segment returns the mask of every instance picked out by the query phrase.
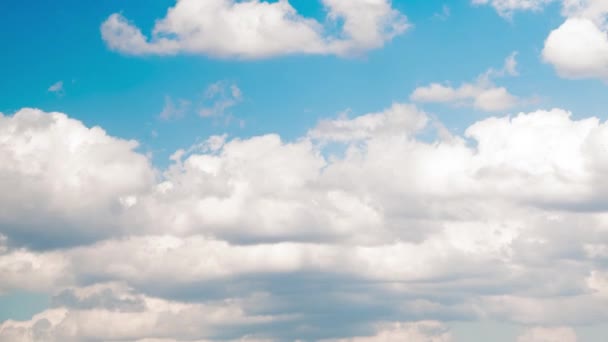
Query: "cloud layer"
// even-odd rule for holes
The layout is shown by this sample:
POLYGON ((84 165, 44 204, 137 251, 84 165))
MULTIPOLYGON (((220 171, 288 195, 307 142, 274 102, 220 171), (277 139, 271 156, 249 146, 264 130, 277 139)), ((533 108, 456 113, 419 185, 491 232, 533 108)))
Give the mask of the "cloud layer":
MULTIPOLYGON (((123 340, 294 340, 300 338, 318 340, 370 341, 405 338, 412 341, 450 341, 451 335, 441 321, 493 319, 533 326, 573 326, 605 321, 608 301, 608 242, 606 189, 608 125, 595 118, 576 120, 566 111, 557 109, 479 120, 460 137, 435 128, 442 125, 412 105, 395 104, 383 111, 352 117, 326 118, 301 138, 285 142, 276 133, 237 140, 217 135, 201 145, 176 153, 167 169, 155 170, 134 142, 111 137, 99 127, 89 128, 63 114, 24 109, 0 119, 0 172, 3 191, 0 195, 0 293, 19 289, 53 294, 53 306, 26 322, 8 321, 0 325, 0 339, 32 341, 123 340), (417 137, 435 131, 432 141, 417 137)), ((544 328, 532 328, 519 339, 526 342, 553 334, 544 328)))

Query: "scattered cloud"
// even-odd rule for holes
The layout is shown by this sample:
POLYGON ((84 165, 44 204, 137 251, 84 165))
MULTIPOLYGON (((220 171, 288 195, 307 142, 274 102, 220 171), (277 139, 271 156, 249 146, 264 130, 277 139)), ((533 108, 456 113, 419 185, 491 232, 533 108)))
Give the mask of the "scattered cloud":
POLYGON ((516 96, 511 94, 506 88, 496 86, 493 81, 494 78, 518 75, 516 57, 517 53, 512 53, 505 61, 503 68, 499 70, 490 69, 478 77, 474 83, 464 83, 458 87, 453 87, 448 84, 433 83, 427 86, 416 88, 410 97, 412 101, 430 103, 450 103, 462 106, 470 106, 480 110, 489 112, 506 110, 514 107, 522 101, 516 96))
POLYGON ((62 95, 65 93, 64 90, 64 83, 63 81, 59 81, 55 83, 48 88, 48 92, 54 93, 58 95, 62 95))
POLYGON ((199 54, 222 58, 263 58, 291 54, 321 54, 350 55, 377 48, 406 31, 410 25, 404 15, 392 7, 390 0, 320 0, 328 12, 324 23, 300 15, 288 0, 269 2, 257 0, 240 1, 230 0, 179 0, 174 7, 169 9, 165 18, 157 20, 149 39, 140 30, 119 13, 112 14, 101 26, 102 36, 109 48, 126 54, 139 55, 155 54, 172 55, 180 53, 199 54), (337 24, 340 28, 340 33, 326 33, 337 24))
POLYGON ((338 119, 327 119, 321 120, 315 128, 309 131, 308 136, 313 139, 321 141, 332 142, 348 142, 360 140, 365 140, 383 133, 414 133, 425 127, 429 119, 426 114, 418 110, 415 106, 395 103, 391 108, 379 113, 372 113, 359 116, 353 119, 349 119, 344 113, 338 119))
POLYGON ((223 81, 219 81, 212 84, 205 91, 202 107, 199 111, 199 115, 202 117, 220 117, 226 115, 228 110, 242 101, 243 97, 242 92, 236 84, 223 81))
POLYGON ((449 6, 444 4, 440 12, 435 13, 433 17, 437 19, 445 21, 446 20, 449 18, 451 14, 451 10, 449 6))

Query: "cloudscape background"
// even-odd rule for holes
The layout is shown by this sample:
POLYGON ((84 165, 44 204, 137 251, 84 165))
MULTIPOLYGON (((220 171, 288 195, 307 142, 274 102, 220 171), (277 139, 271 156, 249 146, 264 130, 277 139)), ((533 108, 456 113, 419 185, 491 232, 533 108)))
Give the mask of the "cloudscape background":
POLYGON ((443 1, 379 0, 202 0, 10 1, 0 2, 0 330, 0 341, 172 341, 479 342, 602 342, 608 335, 608 54, 608 2, 604 0, 465 0, 443 1))

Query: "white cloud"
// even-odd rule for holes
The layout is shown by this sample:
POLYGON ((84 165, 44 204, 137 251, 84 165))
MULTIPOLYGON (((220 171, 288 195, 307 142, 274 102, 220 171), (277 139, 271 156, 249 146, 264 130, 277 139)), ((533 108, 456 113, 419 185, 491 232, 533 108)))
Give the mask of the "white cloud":
POLYGON ((366 139, 383 134, 412 134, 426 126, 428 120, 427 115, 411 105, 398 104, 394 104, 391 108, 379 113, 373 113, 360 116, 350 119, 343 115, 339 118, 320 121, 316 127, 308 133, 309 137, 322 141, 336 141, 347 142, 366 139))
POLYGON ((350 339, 334 340, 330 342, 373 342, 396 341, 419 342, 448 342, 453 341, 451 335, 445 327, 440 322, 428 321, 422 321, 411 323, 400 323, 386 324, 379 326, 379 330, 374 336, 348 338, 350 339))
POLYGON ((574 342, 578 341, 576 334, 572 328, 566 327, 544 328, 540 327, 536 327, 528 330, 518 337, 517 342, 574 342))
POLYGON ((9 293, 14 290, 29 291, 53 291, 63 286, 69 285, 74 281, 73 274, 68 273, 69 260, 61 253, 54 252, 38 253, 34 253, 24 249, 9 251, 0 251, 0 272, 3 280, 0 286, 0 294, 9 293))
POLYGON ((0 181, 5 192, 0 193, 0 293, 21 289, 54 293, 54 306, 28 322, 5 322, 0 328, 0 336, 63 340, 216 339, 220 331, 233 331, 228 340, 246 336, 270 340, 327 339, 362 341, 400 336, 446 342, 450 334, 438 323, 400 323, 377 326, 379 322, 416 322, 430 320, 486 318, 535 326, 590 324, 608 320, 605 261, 608 248, 606 192, 608 125, 596 118, 574 119, 569 112, 558 109, 482 119, 469 127, 464 134, 419 138, 417 133, 439 124, 412 105, 395 104, 382 112, 323 120, 303 137, 288 142, 273 134, 238 140, 216 135, 194 148, 176 152, 164 173, 158 176, 141 153, 134 151, 136 143, 112 137, 99 128, 89 128, 63 114, 24 109, 11 116, 0 116, 0 181), (324 315, 342 318, 336 323, 318 319, 324 315), (336 144, 345 149, 335 154, 336 144))
POLYGON ((584 17, 570 17, 560 27, 552 31, 546 40, 542 55, 545 61, 553 65, 560 76, 567 78, 598 78, 608 80, 608 32, 591 19, 584 17))
POLYGON ((74 243, 82 239, 94 239, 101 235, 108 235, 120 230, 117 217, 123 210, 120 203, 122 197, 135 195, 153 184, 155 176, 147 158, 136 152, 137 142, 119 139, 109 136, 99 127, 87 128, 83 124, 60 113, 46 113, 33 109, 23 109, 11 116, 0 116, 0 170, 0 223, 8 237, 15 239, 23 239, 34 245, 42 245, 58 243, 74 243))
POLYGON ((327 11, 326 21, 332 26, 339 21, 342 30, 337 34, 325 34, 330 29, 314 19, 302 17, 287 0, 272 2, 253 0, 246 1, 222 0, 199 1, 195 0, 179 0, 176 5, 168 10, 166 17, 157 21, 152 32, 152 38, 145 37, 139 29, 118 13, 111 15, 101 26, 102 37, 110 48, 128 54, 167 54, 188 53, 209 55, 215 57, 260 58, 299 53, 310 54, 330 54, 345 55, 377 48, 405 31, 409 26, 404 15, 391 7, 390 0, 321 0, 327 11))
POLYGON ((493 111, 501 111, 509 109, 517 105, 521 100, 517 97, 509 93, 507 89, 503 87, 498 87, 492 82, 492 78, 507 76, 505 75, 514 76, 518 75, 517 68, 516 53, 512 53, 505 61, 505 65, 499 70, 490 69, 478 77, 476 81, 472 83, 464 83, 460 86, 456 88, 449 85, 434 83, 424 87, 420 87, 414 90, 410 97, 414 101, 418 102, 437 103, 452 103, 458 105, 471 106, 479 110, 492 112, 493 111))
POLYGON ((502 16, 506 17, 510 17, 515 11, 528 10, 536 11, 541 10, 544 6, 556 0, 471 0, 474 5, 490 5, 495 8, 498 13, 502 16))
POLYGON ((204 304, 188 304, 150 297, 134 293, 128 288, 115 284, 103 284, 81 289, 68 289, 59 297, 54 308, 41 312, 28 321, 20 322, 8 320, 0 325, 0 341, 40 341, 57 342, 62 341, 107 340, 136 341, 150 338, 155 339, 171 338, 182 341, 227 335, 222 329, 229 329, 235 326, 243 326, 266 323, 282 318, 269 316, 247 316, 238 300, 220 301, 204 304))

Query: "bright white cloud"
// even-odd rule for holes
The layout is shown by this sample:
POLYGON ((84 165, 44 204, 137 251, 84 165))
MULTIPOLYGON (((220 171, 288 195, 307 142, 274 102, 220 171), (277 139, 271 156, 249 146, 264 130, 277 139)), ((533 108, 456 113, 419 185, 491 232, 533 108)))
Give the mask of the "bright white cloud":
POLYGON ((147 158, 136 152, 137 142, 119 139, 109 136, 99 127, 87 128, 83 124, 60 113, 46 113, 33 109, 23 109, 11 116, 0 116, 0 170, 0 223, 3 227, 3 233, 14 239, 23 239, 34 245, 42 245, 58 243, 75 243, 82 239, 94 239, 101 235, 110 235, 121 229, 116 219, 124 209, 120 202, 122 198, 136 194, 152 185, 156 176, 147 158))
POLYGON ((396 104, 381 112, 322 120, 302 138, 287 142, 274 133, 240 140, 217 135, 186 151, 178 151, 163 174, 158 176, 141 153, 134 151, 136 143, 112 137, 99 128, 90 128, 62 114, 26 109, 0 119, 0 172, 5 192, 1 192, 0 293, 21 289, 54 293, 54 306, 28 322, 5 322, 0 328, 0 337, 52 340, 115 339, 213 340, 228 325, 234 333, 228 340, 247 335, 260 339, 334 338, 360 341, 402 336, 423 341, 449 341, 449 334, 440 324, 404 323, 376 326, 377 321, 416 322, 427 320, 488 318, 536 326, 589 324, 608 320, 605 260, 608 248, 606 192, 608 125, 596 118, 574 119, 569 112, 558 109, 478 120, 460 136, 447 133, 429 138, 438 123, 412 105, 396 104), (318 321, 320 313, 344 317, 337 326, 318 321), (59 247, 47 240, 73 238, 59 247))
POLYGON ((329 29, 315 19, 302 17, 287 0, 272 2, 253 0, 246 1, 220 0, 199 1, 195 0, 179 0, 175 6, 169 9, 166 17, 157 21, 152 31, 151 38, 146 37, 140 30, 120 14, 112 14, 101 26, 102 37, 110 48, 124 53, 137 55, 191 53, 208 55, 217 57, 260 58, 299 53, 310 54, 329 54, 346 55, 381 47, 387 41, 404 32, 409 26, 406 17, 391 6, 390 0, 321 0, 327 11, 327 20, 331 26, 339 22, 342 30, 337 34, 326 34, 329 29))
POLYGON ((433 83, 427 86, 416 88, 410 97, 414 101, 418 102, 437 103, 450 103, 458 105, 471 106, 479 110, 492 112, 493 111, 501 111, 512 108, 520 102, 519 98, 513 95, 505 88, 494 85, 492 78, 501 77, 506 75, 513 76, 518 75, 517 68, 516 53, 514 53, 505 60, 505 64, 502 69, 498 70, 490 69, 478 77, 476 81, 472 83, 464 83, 460 86, 456 88, 446 84, 433 83))
POLYGON ((573 17, 567 19, 560 27, 552 31, 545 42, 545 46, 543 50, 543 59, 547 62, 553 65, 560 76, 568 78, 595 78, 608 79, 608 31, 605 30, 591 19, 583 17, 573 17))

